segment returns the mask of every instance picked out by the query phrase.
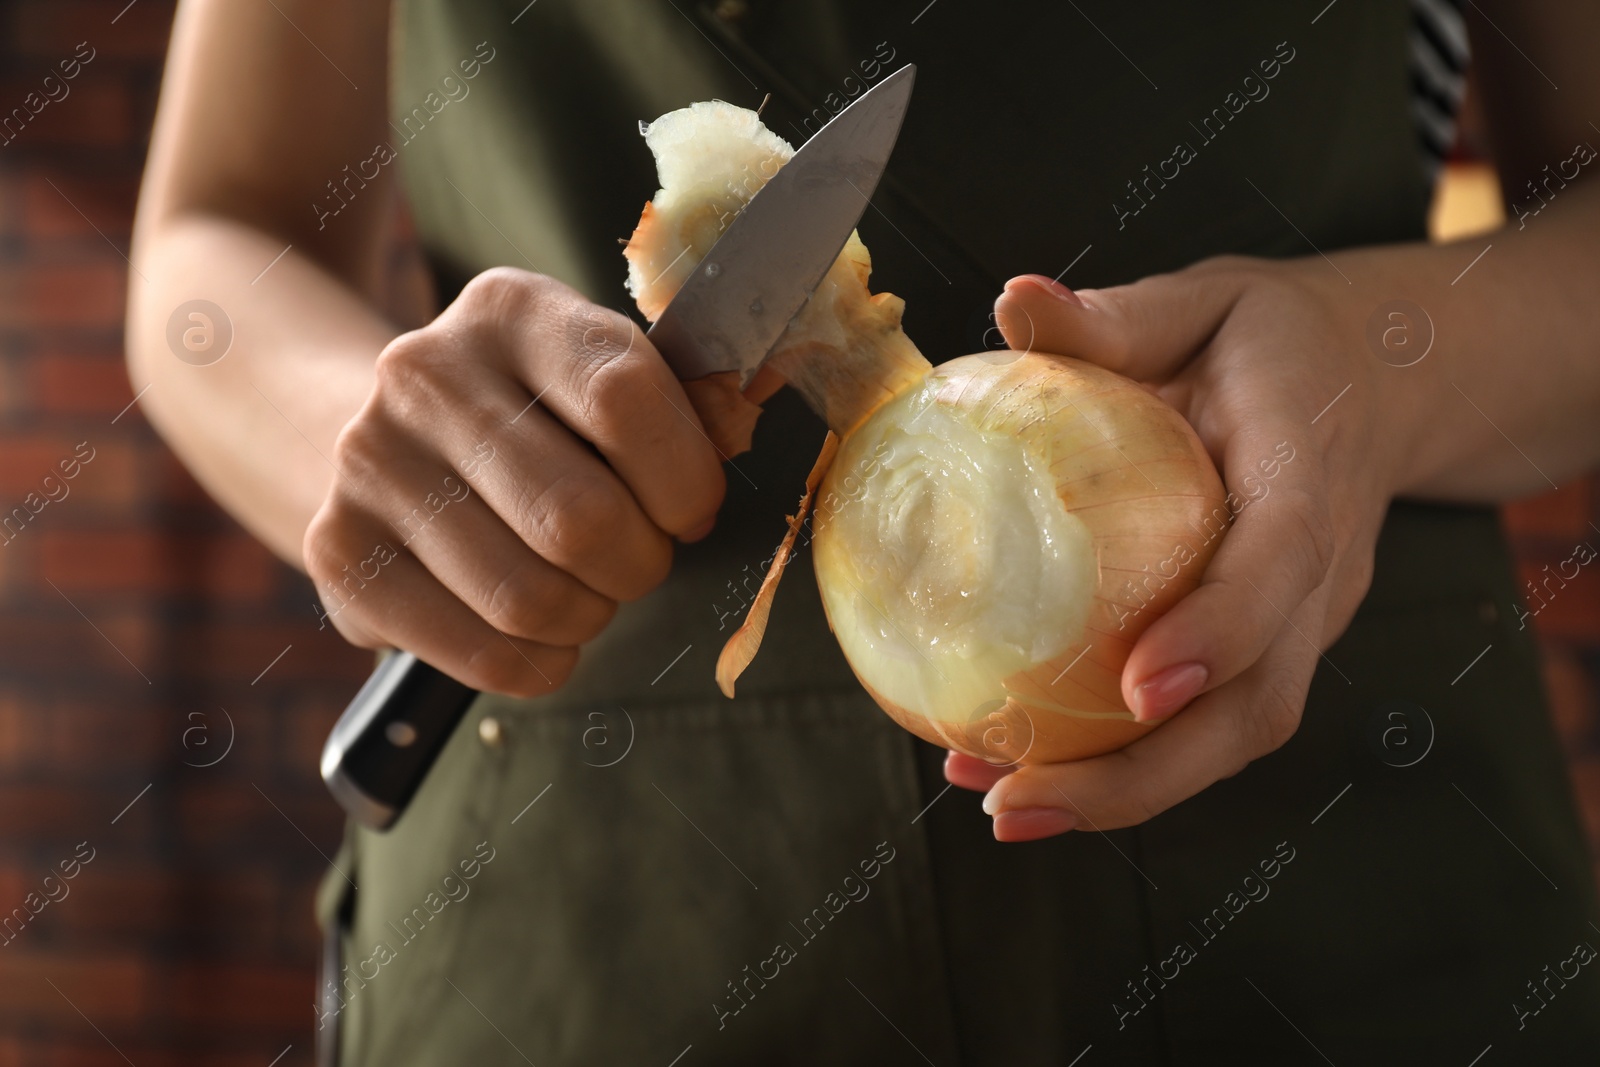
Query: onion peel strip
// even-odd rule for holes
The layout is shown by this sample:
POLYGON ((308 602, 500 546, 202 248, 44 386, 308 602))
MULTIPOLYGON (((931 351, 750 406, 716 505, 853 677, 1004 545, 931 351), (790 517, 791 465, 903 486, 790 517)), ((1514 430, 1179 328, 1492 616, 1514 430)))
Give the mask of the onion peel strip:
POLYGON ((825 439, 820 454, 806 480, 806 487, 795 515, 788 517, 789 527, 741 625, 729 638, 718 658, 715 677, 720 690, 728 699, 734 696, 735 682, 754 659, 764 637, 773 601, 784 570, 792 554, 794 544, 822 480, 833 461, 840 443, 838 435, 830 431, 825 439))
POLYGON ((705 435, 723 460, 729 460, 750 450, 755 426, 763 408, 739 390, 739 372, 725 371, 712 374, 702 379, 682 382, 682 387, 704 428, 705 435))

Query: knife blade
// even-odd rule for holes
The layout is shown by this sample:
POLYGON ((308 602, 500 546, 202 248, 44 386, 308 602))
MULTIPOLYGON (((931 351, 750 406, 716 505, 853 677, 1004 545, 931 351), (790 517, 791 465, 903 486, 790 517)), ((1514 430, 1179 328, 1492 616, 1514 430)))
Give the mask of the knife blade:
MULTIPOLYGON (((737 370, 746 385, 793 318, 821 283, 867 206, 888 161, 909 101, 916 68, 909 64, 883 80, 822 127, 745 205, 646 335, 681 381, 737 370)), ((385 657, 347 707, 325 741, 320 768, 326 786, 353 819, 371 829, 386 830, 399 819, 478 693, 402 649, 385 657)))
POLYGON ((722 371, 737 370, 746 386, 772 347, 826 275, 864 211, 882 175, 899 132, 915 79, 915 66, 908 64, 883 80, 821 128, 751 199, 708 253, 646 334, 680 380, 693 380, 722 371))

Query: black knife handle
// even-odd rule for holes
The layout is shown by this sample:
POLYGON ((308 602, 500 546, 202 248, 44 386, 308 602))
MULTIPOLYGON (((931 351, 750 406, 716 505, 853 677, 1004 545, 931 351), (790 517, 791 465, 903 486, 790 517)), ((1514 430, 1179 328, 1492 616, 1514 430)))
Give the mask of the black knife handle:
POLYGON ((323 748, 321 774, 332 794, 355 820, 372 829, 387 830, 401 815, 478 693, 404 651, 395 651, 376 668, 335 724, 323 748))

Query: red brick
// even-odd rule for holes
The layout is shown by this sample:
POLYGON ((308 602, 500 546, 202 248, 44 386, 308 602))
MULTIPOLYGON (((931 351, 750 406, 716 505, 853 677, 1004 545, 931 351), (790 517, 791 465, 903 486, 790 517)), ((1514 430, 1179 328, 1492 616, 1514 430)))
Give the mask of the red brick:
POLYGON ((241 867, 230 857, 221 857, 212 864, 214 869, 186 872, 175 898, 188 922, 190 939, 207 958, 237 961, 270 960, 294 963, 296 958, 282 952, 285 927, 308 921, 309 912, 300 916, 290 915, 285 892, 286 873, 282 869, 241 867))
POLYGON ((28 0, 12 4, 7 35, 15 52, 52 64, 75 53, 78 43, 87 40, 97 54, 79 77, 93 71, 105 59, 148 59, 164 53, 173 10, 172 0, 141 0, 130 5, 128 0, 28 0))
POLYGON ((0 612, 0 649, 4 649, 7 680, 41 677, 54 679, 56 684, 84 684, 87 679, 109 694, 131 685, 144 685, 155 669, 156 628, 148 612, 79 603, 93 626, 45 586, 41 595, 53 598, 38 603, 48 605, 48 613, 25 615, 20 612, 0 612))
POLYGON ((358 687, 375 665, 372 652, 351 646, 330 627, 318 632, 309 586, 305 586, 304 608, 269 621, 231 621, 225 625, 213 625, 174 633, 174 640, 183 647, 195 650, 191 662, 194 677, 253 680, 272 664, 257 686, 274 688, 320 682, 320 691, 341 693, 348 687, 358 687), (274 664, 272 660, 289 645, 289 651, 274 664))
POLYGON ((0 139, 11 138, 0 150, 14 155, 24 150, 67 147, 120 148, 134 142, 137 128, 130 89, 116 72, 91 62, 70 84, 71 90, 65 98, 49 103, 35 115, 23 103, 30 93, 39 93, 43 99, 42 78, 47 71, 39 69, 37 77, 25 78, 14 75, 0 81, 0 120, 11 119, 10 125, 0 126, 0 139), (12 117, 16 109, 30 116, 25 125, 12 117))
MULTIPOLYGON (((46 699, 29 699, 14 690, 0 692, 0 770, 14 777, 42 767, 70 771, 72 777, 90 779, 134 765, 151 765, 177 758, 201 761, 183 745, 185 726, 208 723, 207 719, 186 721, 184 713, 150 704, 146 695, 131 688, 128 692, 137 699, 110 701, 75 700, 56 694, 46 699)), ((218 722, 218 733, 225 732, 225 726, 218 722)))
POLYGON ((24 184, 24 216, 27 233, 34 240, 77 238, 85 243, 96 242, 108 253, 112 249, 104 241, 110 237, 125 254, 132 227, 135 198, 129 195, 128 181, 120 176, 80 177, 64 171, 29 174, 24 184))
MULTIPOLYGON (((156 865, 112 867, 102 853, 66 885, 69 891, 65 898, 48 906, 35 922, 49 924, 48 936, 55 942, 64 938, 105 949, 134 950, 153 947, 152 939, 178 913, 175 908, 181 889, 179 873, 156 865)), ((41 870, 24 890, 36 890, 45 872, 41 870)), ((35 931, 26 928, 15 944, 22 945, 35 931)), ((63 853, 62 860, 72 855, 70 849, 63 853)))
POLYGON ((197 699, 170 711, 167 727, 182 763, 199 771, 226 775, 233 779, 242 776, 264 778, 277 773, 277 751, 274 741, 279 711, 265 689, 249 686, 249 678, 240 676, 230 680, 228 684, 211 686, 212 697, 209 703, 197 699))
MULTIPOLYGON (((1600 645, 1600 558, 1583 567, 1563 586, 1554 576, 1559 574, 1557 564, 1568 556, 1564 554, 1551 562, 1540 560, 1519 562, 1519 575, 1524 583, 1521 592, 1527 600, 1526 608, 1539 613, 1530 617, 1529 624, 1544 638, 1591 645, 1600 645), (1528 593, 1527 582, 1532 582, 1539 599, 1528 593)), ((1593 540, 1600 548, 1600 536, 1593 540)))
POLYGON ((1597 716, 1600 710, 1596 702, 1595 680, 1585 671, 1582 663, 1568 647, 1554 642, 1544 642, 1542 661, 1543 674, 1555 725, 1570 753, 1576 758, 1592 742, 1596 734, 1597 716))
POLYGON ((1582 816, 1586 827, 1591 849, 1600 854, 1600 756, 1590 756, 1572 760, 1569 765, 1569 771, 1582 816))
POLYGON ((201 593, 231 600, 262 600, 273 590, 276 565, 269 553, 255 540, 242 533, 207 536, 174 536, 155 529, 133 527, 117 529, 72 530, 48 529, 40 532, 40 576, 53 582, 66 593, 85 592, 201 593))
POLYGON ((119 802, 111 796, 58 782, 36 784, 12 781, 0 782, 0 838, 13 846, 23 841, 34 842, 57 849, 67 837, 73 837, 74 842, 85 839, 83 835, 93 836, 88 828, 107 828, 123 804, 132 800, 142 786, 128 790, 128 796, 119 802))
MULTIPOLYGON (((203 958, 245 964, 260 960, 304 967, 316 955, 315 922, 310 898, 321 867, 300 876, 291 890, 284 870, 264 867, 240 868, 229 857, 216 863, 217 870, 198 869, 191 863, 177 869, 155 864, 100 868, 106 860, 99 858, 69 884, 70 894, 58 904, 50 904, 36 922, 50 922, 49 938, 96 946, 98 950, 161 951, 172 947, 172 928, 181 923, 183 940, 203 958), (299 945, 302 954, 284 953, 283 948, 289 941, 299 945)), ((12 946, 22 945, 31 932, 25 929, 12 946)), ((37 879, 23 884, 22 893, 37 888, 37 879)))
MULTIPOLYGON (((0 499, 19 498, 32 491, 40 491, 42 478, 47 475, 64 476, 58 463, 74 459, 74 449, 83 438, 74 439, 64 434, 41 434, 24 437, 13 435, 0 436, 0 455, 5 458, 0 464, 0 499)), ((77 478, 68 483, 69 489, 75 486, 77 478)), ((78 478, 82 477, 84 469, 79 469, 78 478)))
POLYGON ((327 736, 343 709, 343 704, 329 701, 302 702, 281 713, 283 744, 279 761, 287 768, 305 767, 309 772, 319 765, 322 749, 327 736))
POLYGON ((286 788, 276 781, 211 784, 185 789, 176 799, 177 832, 188 847, 199 850, 250 848, 251 852, 268 847, 298 863, 321 868, 338 847, 343 832, 342 812, 329 793, 319 787, 286 788))
POLYGON ((34 1026, 44 1024, 76 1035, 84 1026, 84 1015, 103 1028, 119 1024, 132 1025, 142 1020, 152 1001, 153 979, 149 965, 133 955, 114 953, 71 954, 27 948, 19 941, 0 953, 0 987, 7 994, 0 998, 0 1021, 34 1026))
POLYGON ((12 596, 13 581, 28 582, 27 576, 32 572, 32 555, 28 550, 28 542, 22 541, 19 545, 0 533, 0 598, 12 596))
POLYGON ((315 980, 302 968, 257 965, 248 967, 213 965, 183 967, 172 977, 173 1014, 179 1023, 200 1033, 233 1033, 236 1028, 277 1029, 285 1017, 297 1010, 302 1012, 308 1028, 314 1023, 311 1008, 315 992, 315 980))
POLYGON ((304 1035, 305 1025, 298 1025, 274 1035, 254 1035, 247 1039, 214 1039, 204 1044, 185 1034, 181 1045, 167 1047, 145 1044, 143 1034, 117 1035, 115 1050, 85 1026, 89 1041, 75 1041, 62 1037, 49 1042, 24 1039, 18 1045, 29 1067, 127 1067, 130 1062, 140 1067, 266 1067, 289 1043, 295 1046, 273 1067, 312 1067, 313 1051, 310 1039, 304 1035))
POLYGON ((123 322, 127 274, 127 264, 107 247, 102 262, 83 262, 0 268, 0 329, 30 330, 59 327, 119 330, 123 322))
MULTIPOLYGON (((215 509, 214 503, 209 495, 169 449, 163 447, 152 452, 147 458, 147 475, 150 480, 150 494, 163 503, 186 505, 206 505, 215 509)), ((123 418, 123 422, 142 418, 141 405, 136 405, 123 418)))
MULTIPOLYGON (((127 368, 120 352, 93 355, 60 353, 31 360, 32 394, 37 410, 52 415, 102 415, 114 417, 134 399, 134 391, 130 384, 127 368)), ((127 425, 134 425, 129 414, 127 425)))
POLYGON ((9 354, 0 346, 0 418, 13 419, 32 409, 33 400, 27 359, 9 354))
MULTIPOLYGON (((23 207, 23 191, 27 185, 27 175, 23 168, 13 165, 0 168, 0 238, 20 238, 24 232, 25 218, 23 207)), ((6 159, 5 148, 0 145, 0 159, 6 159)), ((15 159, 6 161, 15 165, 15 159)))
MULTIPOLYGON (((135 444, 118 438, 110 428, 79 427, 77 431, 81 436, 39 435, 24 437, 0 437, 0 453, 6 460, 0 467, 0 519, 4 519, 32 493, 49 502, 20 529, 24 532, 57 526, 63 513, 82 510, 87 502, 92 508, 125 507, 140 495, 135 444), (52 491, 59 496, 64 486, 67 495, 58 500, 48 500, 42 480, 53 475, 52 491), (61 463, 68 462, 67 471, 77 470, 74 477, 66 478, 61 463), (82 452, 89 460, 78 459, 80 445, 86 446, 82 452)), ((6 530, 14 537, 21 537, 15 524, 6 530)))
POLYGON ((1504 524, 1510 536, 1515 540, 1534 539, 1559 542, 1569 553, 1572 543, 1594 536, 1594 530, 1589 527, 1593 494, 1593 481, 1587 479, 1574 481, 1555 491, 1508 504, 1502 510, 1504 524))
POLYGON ((39 713, 31 706, 23 703, 14 692, 0 693, 0 767, 8 770, 32 764, 34 759, 35 743, 33 728, 39 713))

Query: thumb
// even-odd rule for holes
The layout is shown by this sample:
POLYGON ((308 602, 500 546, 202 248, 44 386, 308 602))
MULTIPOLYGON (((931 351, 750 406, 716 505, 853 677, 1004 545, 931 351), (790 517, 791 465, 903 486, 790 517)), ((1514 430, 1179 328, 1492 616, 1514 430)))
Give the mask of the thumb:
POLYGON ((1081 358, 1139 381, 1162 381, 1172 376, 1211 339, 1231 310, 1244 286, 1241 272, 1215 269, 1193 270, 1153 276, 1125 286, 1076 292, 1040 274, 1011 278, 995 305, 995 318, 1009 347, 1015 350, 1042 352, 1081 358))

